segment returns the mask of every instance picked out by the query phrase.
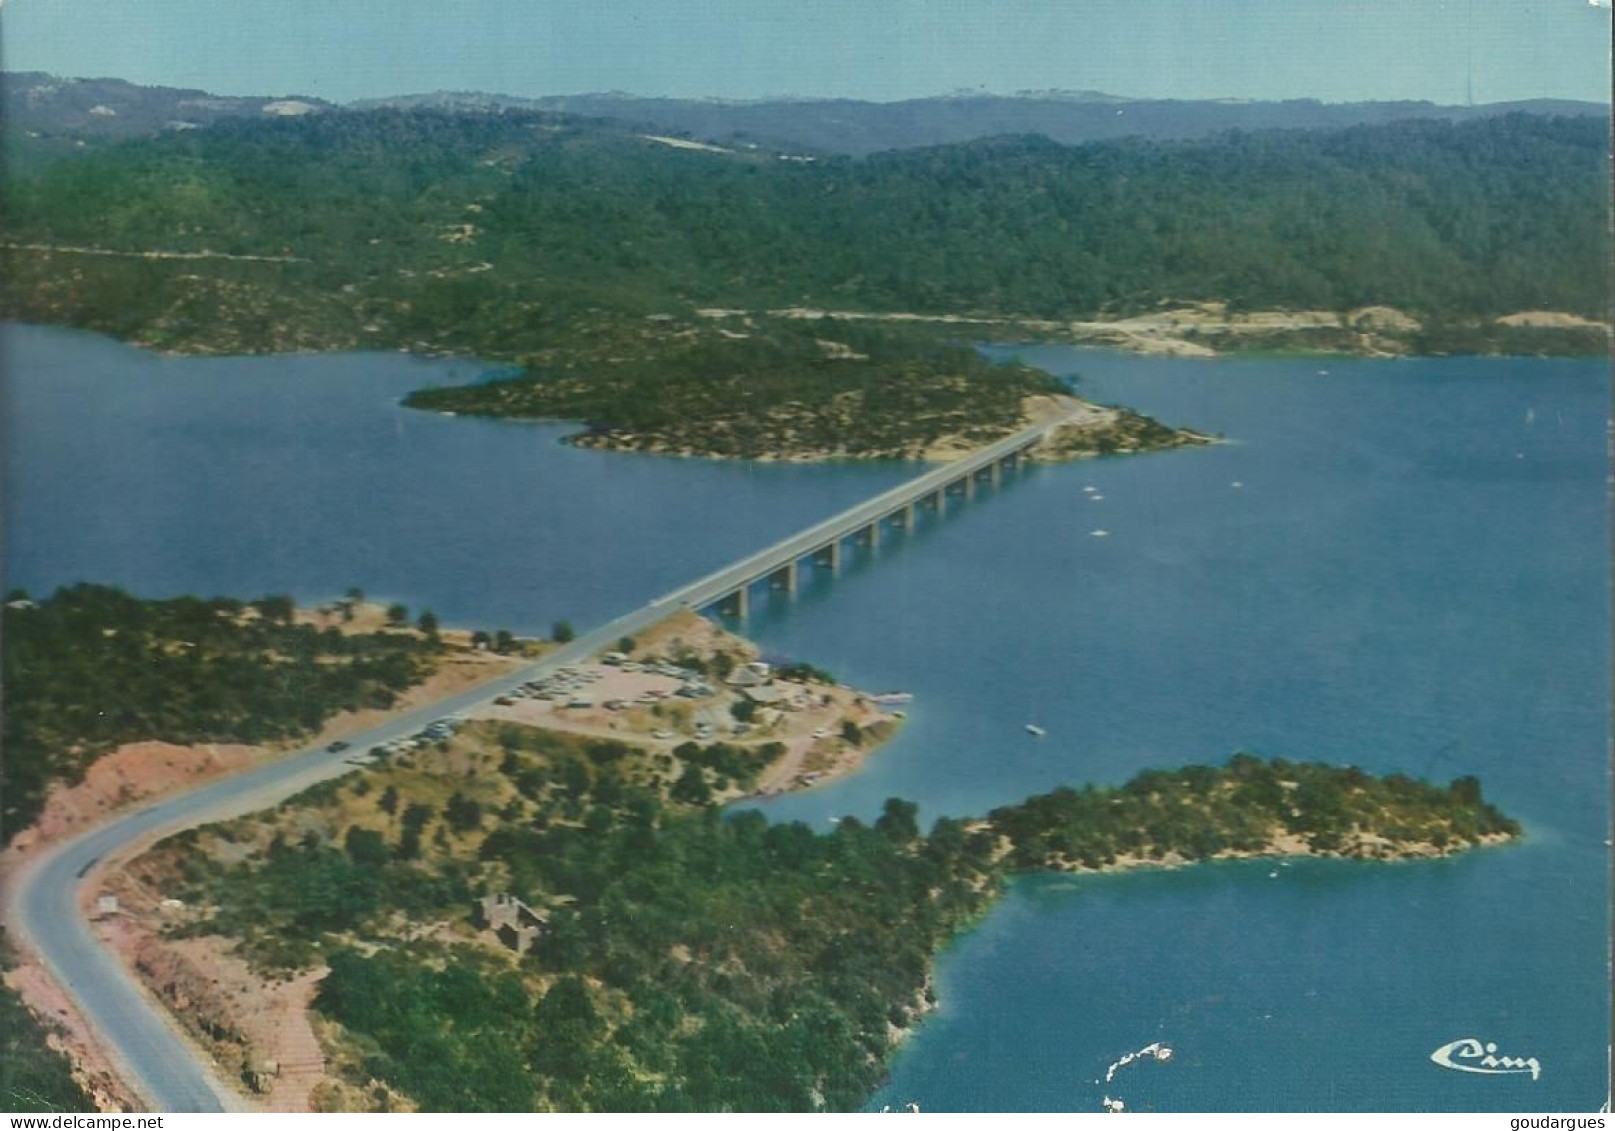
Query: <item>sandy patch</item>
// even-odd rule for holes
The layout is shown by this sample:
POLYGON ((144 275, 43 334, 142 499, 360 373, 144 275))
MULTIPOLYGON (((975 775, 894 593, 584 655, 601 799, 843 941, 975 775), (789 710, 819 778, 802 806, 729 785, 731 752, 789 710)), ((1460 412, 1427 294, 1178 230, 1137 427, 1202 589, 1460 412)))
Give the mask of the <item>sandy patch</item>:
POLYGON ((81 782, 66 788, 59 783, 49 792, 44 808, 35 823, 17 835, 0 860, 11 866, 14 857, 69 837, 139 803, 187 789, 217 777, 250 767, 268 756, 269 748, 226 744, 183 746, 160 742, 128 743, 92 762, 81 782))
POLYGON ((646 140, 678 149, 717 153, 733 153, 733 150, 711 144, 681 138, 659 135, 646 135, 639 135, 646 140))
POLYGON ((1354 328, 1369 331, 1384 331, 1406 333, 1416 333, 1422 329, 1422 323, 1401 311, 1387 306, 1370 306, 1351 311, 1347 319, 1354 328))
POLYGON ((1564 312, 1538 311, 1522 311, 1500 317, 1495 320, 1498 325, 1521 328, 1575 329, 1598 329, 1607 331, 1611 328, 1607 323, 1564 312))

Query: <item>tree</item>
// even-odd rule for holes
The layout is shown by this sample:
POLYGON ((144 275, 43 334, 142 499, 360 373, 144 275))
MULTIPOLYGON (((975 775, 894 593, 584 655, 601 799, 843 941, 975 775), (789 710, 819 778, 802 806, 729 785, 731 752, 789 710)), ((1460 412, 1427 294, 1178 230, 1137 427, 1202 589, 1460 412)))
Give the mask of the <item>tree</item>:
POLYGON ((515 639, 512 633, 507 629, 500 629, 495 633, 494 650, 499 653, 505 654, 515 650, 515 639))
POLYGON ((590 997, 587 985, 578 977, 569 974, 559 980, 550 988, 535 1011, 535 1043, 532 1053, 532 1065, 541 1072, 574 1087, 583 1085, 587 1072, 591 1051, 600 1034, 602 1024, 590 997))
POLYGON ((378 802, 378 807, 390 817, 396 815, 399 803, 399 794, 396 786, 389 784, 383 792, 378 802))
POLYGON ((432 818, 434 811, 430 805, 415 803, 408 806, 403 815, 403 830, 395 852, 399 859, 412 860, 419 857, 421 833, 426 825, 432 818))
POLYGON ((386 613, 387 620, 390 625, 397 627, 405 625, 409 618, 408 608, 405 604, 396 602, 388 606, 386 613))
POLYGON ((917 821, 918 807, 915 803, 894 797, 885 801, 882 814, 875 824, 876 830, 888 838, 901 843, 907 843, 920 836, 917 821))
POLYGON ((620 638, 617 644, 617 650, 625 653, 631 653, 637 645, 636 640, 631 636, 625 636, 620 638))
POLYGON ((382 833, 352 825, 347 831, 344 840, 344 849, 355 864, 365 867, 380 867, 388 861, 390 854, 382 833))
POLYGON ((456 832, 463 833, 476 828, 481 824, 482 806, 477 800, 466 797, 457 790, 445 805, 444 815, 447 822, 456 832))
POLYGON ((264 596, 251 604, 257 610, 264 621, 270 624, 290 624, 295 610, 295 603, 289 595, 279 594, 264 596))
POLYGON ((556 643, 563 644, 571 642, 575 637, 575 629, 568 620, 557 620, 552 627, 551 636, 556 643))
POLYGON ((471 644, 474 649, 484 650, 490 647, 491 642, 491 638, 487 632, 479 629, 473 632, 471 639, 471 644))
POLYGON ((749 722, 754 718, 756 711, 756 703, 748 698, 740 698, 730 705, 730 713, 737 720, 743 722, 749 722))
POLYGON ((679 779, 671 788, 670 795, 673 799, 687 804, 704 806, 710 803, 711 793, 703 771, 699 766, 687 765, 679 779))
POLYGON ((417 620, 417 626, 420 631, 427 636, 435 639, 439 632, 439 622, 437 616, 430 610, 423 610, 417 620))

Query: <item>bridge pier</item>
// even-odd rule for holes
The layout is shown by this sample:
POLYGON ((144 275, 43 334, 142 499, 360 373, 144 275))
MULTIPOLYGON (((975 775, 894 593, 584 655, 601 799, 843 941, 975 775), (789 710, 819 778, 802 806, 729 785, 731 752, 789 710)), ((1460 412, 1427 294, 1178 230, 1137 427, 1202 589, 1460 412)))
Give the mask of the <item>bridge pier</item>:
POLYGON ((968 500, 973 498, 975 485, 975 476, 973 473, 966 475, 963 479, 963 489, 964 497, 968 500))
POLYGON ((1002 461, 994 461, 989 466, 989 477, 991 485, 995 488, 999 487, 1002 481, 1003 465, 1002 461))
POLYGON ((749 583, 743 584, 730 594, 726 601, 731 607, 732 615, 738 619, 745 619, 749 613, 749 583))
POLYGON ((871 549, 878 549, 880 542, 880 520, 876 519, 858 532, 858 537, 865 541, 871 549))
POLYGON ((826 566, 834 574, 839 572, 841 564, 841 540, 838 538, 813 553, 814 566, 826 566))
POLYGON ((786 563, 784 567, 774 572, 770 577, 770 582, 773 588, 780 589, 789 594, 794 595, 798 589, 798 561, 794 559, 786 563))

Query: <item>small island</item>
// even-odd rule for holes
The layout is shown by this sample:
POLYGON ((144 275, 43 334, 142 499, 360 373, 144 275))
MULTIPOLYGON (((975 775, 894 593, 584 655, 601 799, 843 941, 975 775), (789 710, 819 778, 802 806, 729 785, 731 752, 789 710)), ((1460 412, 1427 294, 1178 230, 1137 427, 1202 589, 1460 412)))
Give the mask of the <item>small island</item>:
POLYGON ((837 327, 835 340, 787 323, 751 324, 744 341, 699 338, 642 363, 596 363, 575 371, 534 373, 477 384, 419 390, 403 400, 408 407, 458 415, 585 422, 585 429, 566 438, 573 446, 695 457, 778 460, 871 459, 951 460, 1075 407, 1086 410, 1032 452, 1032 459, 1054 461, 1207 443, 1211 437, 1167 426, 1131 411, 1089 404, 1071 396, 1063 383, 1043 371, 1017 363, 995 364, 968 349, 885 328, 837 327))

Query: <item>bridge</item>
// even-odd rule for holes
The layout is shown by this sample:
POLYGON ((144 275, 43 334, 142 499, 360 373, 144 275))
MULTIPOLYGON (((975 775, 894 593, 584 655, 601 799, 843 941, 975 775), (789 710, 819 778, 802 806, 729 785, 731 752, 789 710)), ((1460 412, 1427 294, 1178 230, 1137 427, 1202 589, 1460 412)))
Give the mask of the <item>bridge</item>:
POLYGON ((1018 467, 1032 450, 1054 429, 1083 418, 1092 408, 1079 404, 1064 413, 988 445, 955 462, 943 465, 696 581, 658 600, 655 605, 703 608, 716 605, 721 611, 744 617, 748 612, 752 587, 766 581, 771 588, 793 593, 797 590, 803 565, 838 572, 846 542, 878 547, 884 528, 912 529, 921 506, 945 514, 950 496, 973 497, 979 482, 997 486, 1006 470, 1018 467))
POLYGON ((979 481, 998 483, 1006 468, 1016 467, 1050 431, 1094 413, 1092 406, 1072 401, 1065 412, 930 471, 598 627, 521 668, 347 737, 352 749, 336 752, 322 745, 137 809, 49 850, 24 865, 11 884, 4 920, 39 956, 94 1029, 126 1080, 159 1111, 222 1111, 239 1103, 220 1079, 218 1066, 206 1063, 91 930, 80 906, 80 888, 95 881, 97 869, 166 834, 268 808, 316 783, 344 775, 363 762, 368 748, 411 736, 433 720, 483 704, 527 682, 589 658, 683 609, 726 608, 744 616, 752 587, 764 583, 794 591, 803 562, 836 571, 847 540, 878 546, 884 527, 912 528, 920 506, 945 511, 953 495, 973 496, 979 481))

